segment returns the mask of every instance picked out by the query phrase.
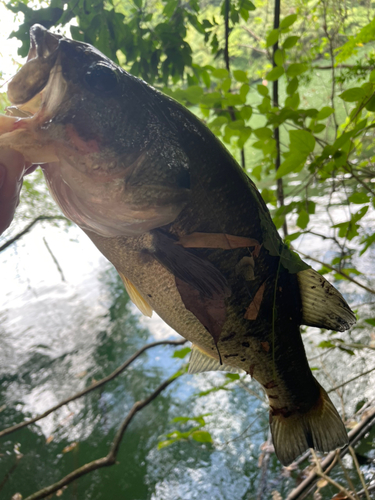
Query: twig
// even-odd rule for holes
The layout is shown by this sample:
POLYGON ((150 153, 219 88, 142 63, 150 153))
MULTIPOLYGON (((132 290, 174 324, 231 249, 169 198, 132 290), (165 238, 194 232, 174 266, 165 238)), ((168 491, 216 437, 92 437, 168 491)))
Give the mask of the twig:
POLYGON ((43 237, 43 241, 56 266, 59 273, 60 273, 61 279, 64 282, 66 282, 63 272, 55 256, 49 246, 45 238, 46 237, 43 237))
POLYGON ((268 436, 266 443, 265 442, 266 447, 263 451, 262 455, 261 469, 261 473, 258 486, 256 500, 262 500, 265 496, 266 491, 267 487, 267 474, 269 466, 270 456, 271 455, 270 446, 272 443, 272 439, 270 430, 269 429, 268 436))
POLYGON ((338 483, 335 481, 322 471, 322 468, 319 460, 315 452, 315 450, 311 449, 311 452, 313 456, 314 460, 316 464, 316 474, 323 478, 328 482, 335 486, 337 489, 346 495, 346 498, 348 498, 351 500, 356 500, 351 493, 338 483))
POLYGON ((268 56, 268 52, 266 50, 262 49, 246 44, 239 44, 240 48, 241 47, 247 48, 268 56))
POLYGON ((350 379, 345 382, 334 387, 327 391, 329 393, 341 388, 355 380, 372 372, 375 370, 375 367, 374 367, 350 379))
POLYGON ((263 41, 256 33, 246 26, 242 26, 243 29, 252 36, 255 40, 259 42, 263 42, 263 41))
POLYGON ((7 428, 0 432, 0 438, 44 418, 61 407, 77 399, 112 380, 125 370, 130 364, 146 350, 161 345, 182 345, 187 342, 184 338, 181 340, 169 340, 159 341, 148 344, 145 345, 129 358, 119 367, 106 377, 94 383, 90 386, 57 404, 41 414, 31 419, 7 428))
POLYGON ((0 247, 0 252, 4 250, 15 242, 28 232, 30 231, 30 230, 37 222, 45 220, 61 220, 68 221, 67 217, 61 216, 39 216, 36 218, 19 233, 17 234, 2 245, 0 247))
POLYGON ((343 471, 347 482, 352 491, 356 498, 356 500, 359 500, 359 498, 355 490, 355 489, 354 485, 346 468, 341 458, 339 456, 339 462, 341 467, 343 471))
POLYGON ((359 477, 363 487, 367 500, 371 500, 367 488, 363 475, 360 469, 358 461, 354 450, 352 446, 349 446, 349 451, 351 455, 357 471, 357 473, 359 477))
POLYGON ((124 434, 135 414, 149 404, 165 389, 178 378, 178 376, 164 381, 160 386, 145 399, 135 403, 122 423, 112 443, 111 448, 107 456, 101 458, 85 464, 63 478, 59 481, 50 485, 27 497, 25 500, 39 500, 48 496, 72 482, 80 477, 100 468, 110 466, 115 464, 120 445, 124 434))
MULTIPOLYGON (((367 491, 369 492, 375 490, 375 482, 374 484, 367 486, 367 491)), ((366 495, 365 494, 365 490, 364 489, 360 490, 357 494, 360 496, 366 495)))
POLYGON ((375 294, 375 290, 374 290, 359 282, 342 271, 339 270, 330 265, 304 253, 300 251, 297 252, 302 255, 302 256, 320 264, 325 267, 338 274, 339 274, 363 289, 367 291, 372 294, 375 294))

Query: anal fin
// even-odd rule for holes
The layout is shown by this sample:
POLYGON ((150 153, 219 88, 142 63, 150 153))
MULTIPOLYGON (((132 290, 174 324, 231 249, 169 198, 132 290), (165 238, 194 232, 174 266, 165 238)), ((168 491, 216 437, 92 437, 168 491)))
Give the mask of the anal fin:
POLYGON ((312 326, 340 331, 344 331, 351 327, 357 321, 354 314, 342 296, 324 277, 311 268, 297 273, 297 277, 299 285, 302 303, 302 320, 305 325, 312 326))
POLYGON ((128 278, 125 277, 122 273, 118 271, 119 274, 124 284, 126 290, 131 300, 141 312, 143 315, 150 317, 152 316, 153 310, 137 289, 128 278))
POLYGON ((224 371, 230 373, 240 373, 243 371, 237 368, 224 364, 220 364, 220 361, 210 356, 203 351, 199 348, 193 344, 192 351, 190 356, 188 373, 193 374, 210 371, 224 371))

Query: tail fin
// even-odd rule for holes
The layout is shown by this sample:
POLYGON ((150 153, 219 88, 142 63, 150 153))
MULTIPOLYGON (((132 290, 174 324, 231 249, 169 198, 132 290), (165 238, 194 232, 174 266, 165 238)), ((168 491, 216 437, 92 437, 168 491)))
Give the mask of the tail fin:
POLYGON ((326 392, 319 384, 320 392, 320 397, 314 406, 306 413, 295 413, 289 416, 285 416, 280 413, 274 414, 270 413, 270 422, 272 437, 276 455, 283 465, 288 465, 307 449, 311 447, 318 451, 327 452, 345 446, 348 442, 348 437, 343 423, 337 411, 326 392))

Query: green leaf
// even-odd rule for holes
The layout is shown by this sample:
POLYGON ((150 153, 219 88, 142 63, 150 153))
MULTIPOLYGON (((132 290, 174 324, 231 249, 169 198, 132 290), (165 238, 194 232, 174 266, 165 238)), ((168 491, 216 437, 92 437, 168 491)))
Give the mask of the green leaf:
POLYGON ((239 70, 234 70, 233 73, 233 77, 234 77, 236 81, 240 82, 247 83, 249 79, 245 71, 239 70))
POLYGON ((365 90, 363 88, 359 87, 356 87, 349 89, 340 94, 339 96, 343 101, 348 102, 356 102, 364 98, 366 94, 365 90))
POLYGON ((224 376, 232 381, 238 380, 240 379, 240 375, 238 374, 228 373, 224 376))
POLYGON ((336 345, 330 341, 323 341, 319 343, 317 347, 324 348, 332 348, 336 347, 336 345))
MULTIPOLYGON (((216 91, 210 93, 208 93, 204 95, 201 99, 201 104, 206 104, 204 105, 212 106, 216 104, 217 103, 221 103, 222 98, 220 92, 216 91)), ((221 106, 221 104, 218 105, 221 106)))
POLYGON ((188 87, 185 91, 186 98, 190 103, 194 104, 198 104, 200 102, 203 95, 203 90, 200 86, 196 85, 188 87))
POLYGON ((268 35, 266 39, 266 47, 269 47, 274 45, 278 41, 279 35, 279 30, 277 29, 273 29, 268 35))
POLYGON ((373 95, 369 101, 367 103, 365 107, 368 111, 370 111, 374 112, 375 110, 375 95, 373 95))
POLYGON ((283 29, 289 28, 297 19, 297 14, 291 14, 283 19, 280 23, 280 28, 283 29))
POLYGON ((281 66, 275 66, 270 72, 266 74, 266 79, 269 81, 274 81, 279 79, 284 73, 285 72, 283 67, 281 66))
POLYGON ((312 131, 316 134, 317 134, 323 131, 326 127, 326 125, 322 124, 317 124, 312 127, 312 131))
POLYGON ((162 441, 158 443, 158 447, 159 451, 161 449, 169 446, 176 442, 179 439, 177 438, 173 439, 170 439, 162 441))
POLYGON ((372 70, 369 77, 369 81, 374 83, 375 81, 375 70, 372 70))
POLYGON ((229 78, 227 78, 223 80, 221 84, 221 88, 223 92, 228 92, 231 86, 231 79, 229 78))
POLYGON ((178 358, 183 359, 187 354, 191 352, 191 348, 190 347, 186 347, 175 351, 173 355, 171 356, 174 358, 178 358))
POLYGON ((292 77, 297 76, 303 73, 308 70, 308 66, 307 64, 299 63, 292 63, 288 68, 286 72, 289 77, 292 77))
POLYGON ((315 139, 311 133, 305 130, 289 130, 290 142, 290 150, 295 151, 306 156, 314 150, 315 146, 315 139))
POLYGON ((287 93, 290 97, 297 89, 299 84, 299 82, 296 76, 288 83, 287 88, 287 93))
POLYGON ((203 443, 212 443, 213 441, 210 433, 206 431, 200 431, 200 430, 192 433, 191 436, 195 441, 203 443))
POLYGON ((252 107, 249 105, 245 105, 247 106, 243 106, 240 112, 241 116, 244 120, 249 120, 252 115, 252 107))
POLYGON ((250 86, 246 83, 245 83, 241 86, 239 94, 241 98, 244 103, 246 102, 246 98, 248 93, 250 89, 250 86))
POLYGON ((283 50, 279 49, 276 50, 274 57, 274 61, 277 66, 281 66, 284 64, 285 60, 285 53, 283 50))
POLYGON ((268 87, 264 85, 257 85, 257 87, 258 93, 262 95, 263 96, 268 96, 269 92, 268 87))
POLYGON ((286 39, 283 44, 283 48, 285 49, 289 49, 296 45, 296 44, 300 37, 298 36, 291 36, 287 38, 286 39))
POLYGON ((270 129, 266 127, 260 127, 262 128, 254 129, 253 132, 257 138, 262 139, 269 138, 273 136, 273 131, 270 129))
POLYGON ((286 243, 291 242, 298 238, 302 233, 299 231, 296 232, 291 234, 288 234, 287 238, 286 243))
POLYGON ((288 107, 289 107, 295 110, 298 109, 300 103, 300 99, 299 92, 295 92, 292 96, 287 97, 285 101, 285 106, 288 107))
POLYGON ((297 172, 301 171, 306 161, 307 156, 298 152, 293 152, 280 166, 276 173, 276 179, 280 178, 291 172, 297 172))
POLYGON ((317 117, 316 115, 316 120, 321 121, 319 120, 323 120, 329 117, 334 111, 332 107, 326 106, 319 111, 317 117))
POLYGON ((307 226, 309 222, 309 215, 305 210, 301 211, 298 217, 297 222, 298 227, 302 228, 300 229, 305 229, 307 226))
POLYGON ((357 204, 362 204, 367 203, 370 201, 369 198, 366 193, 362 192, 355 192, 349 197, 349 201, 352 203, 357 204))
POLYGON ((212 70, 212 76, 218 79, 222 79, 230 77, 229 76, 229 71, 228 73, 227 69, 221 68, 217 68, 212 70))

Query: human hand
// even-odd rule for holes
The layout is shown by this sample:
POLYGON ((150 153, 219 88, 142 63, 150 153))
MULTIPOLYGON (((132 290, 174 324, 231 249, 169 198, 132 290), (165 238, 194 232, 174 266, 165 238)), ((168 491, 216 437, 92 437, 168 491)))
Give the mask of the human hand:
POLYGON ((26 168, 25 160, 22 154, 16 151, 8 149, 0 150, 0 234, 4 232, 9 226, 14 216, 15 211, 19 201, 19 197, 26 168))

